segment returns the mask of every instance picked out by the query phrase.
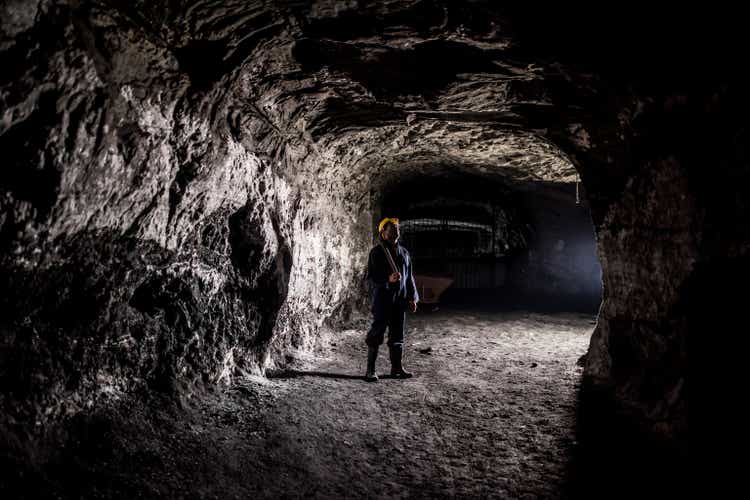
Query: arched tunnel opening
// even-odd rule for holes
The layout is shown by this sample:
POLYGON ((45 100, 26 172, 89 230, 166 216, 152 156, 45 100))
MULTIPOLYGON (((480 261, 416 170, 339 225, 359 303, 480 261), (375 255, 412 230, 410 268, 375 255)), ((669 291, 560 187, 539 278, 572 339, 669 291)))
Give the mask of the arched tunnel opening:
MULTIPOLYGON (((743 17, 717 7, 621 9, 438 0, 239 2, 187 1, 15 0, 0 3, 0 387, 0 496, 11 498, 165 498, 394 497, 608 498, 679 497, 695 491, 686 476, 693 457, 690 427, 708 359, 726 360, 730 380, 743 380, 743 360, 720 339, 745 330, 743 289, 750 274, 750 209, 746 78, 740 71, 746 45, 743 17), (403 363, 415 376, 405 377, 385 340, 376 361, 381 380, 370 384, 367 337, 373 318, 367 267, 383 217, 398 217, 420 297, 415 314, 406 308, 403 363)), ((406 266, 406 254, 393 253, 394 265, 406 266)), ((387 276, 374 284, 396 293, 387 276)), ((407 289, 400 305, 411 308, 407 289)))
POLYGON ((413 258, 417 285, 421 303, 434 310, 442 306, 473 306, 498 309, 524 308, 541 311, 575 311, 597 314, 602 294, 601 267, 598 261, 594 231, 584 192, 575 183, 533 182, 509 184, 500 180, 468 174, 452 174, 448 172, 430 177, 424 176, 385 187, 384 192, 375 194, 376 217, 398 214, 401 224, 401 241, 413 258))

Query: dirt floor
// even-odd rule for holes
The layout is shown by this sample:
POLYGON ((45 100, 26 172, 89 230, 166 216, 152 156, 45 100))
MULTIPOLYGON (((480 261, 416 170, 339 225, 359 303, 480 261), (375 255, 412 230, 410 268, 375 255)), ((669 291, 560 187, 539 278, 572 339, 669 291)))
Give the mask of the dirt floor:
MULTIPOLYGON (((39 469, 20 469, 12 483, 27 482, 24 496, 100 498, 281 498, 442 497, 557 498, 567 496, 570 467, 575 440, 576 394, 582 371, 576 362, 586 350, 596 317, 577 313, 477 312, 437 311, 408 316, 405 366, 416 375, 407 381, 385 377, 375 384, 363 381, 366 357, 363 328, 336 332, 334 341, 322 352, 296 360, 293 369, 273 374, 269 379, 249 381, 179 404, 151 396, 101 410, 72 422, 68 434, 73 437, 39 469)), ((379 374, 389 371, 387 347, 383 345, 378 363, 379 374)))

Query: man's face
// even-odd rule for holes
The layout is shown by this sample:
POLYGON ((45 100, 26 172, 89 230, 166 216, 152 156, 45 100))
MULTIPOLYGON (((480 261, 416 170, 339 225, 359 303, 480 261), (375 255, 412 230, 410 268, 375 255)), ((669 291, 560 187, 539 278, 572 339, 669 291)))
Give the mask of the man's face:
POLYGON ((390 242, 396 244, 400 236, 400 231, 399 226, 392 223, 388 223, 384 228, 383 233, 384 239, 390 242))

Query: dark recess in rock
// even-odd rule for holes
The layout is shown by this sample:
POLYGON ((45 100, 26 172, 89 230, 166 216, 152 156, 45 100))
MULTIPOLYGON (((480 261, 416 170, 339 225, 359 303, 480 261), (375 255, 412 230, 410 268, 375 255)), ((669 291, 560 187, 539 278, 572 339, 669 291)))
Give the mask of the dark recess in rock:
POLYGON ((61 166, 56 164, 54 157, 44 150, 45 135, 50 133, 60 119, 56 109, 57 95, 51 90, 40 96, 37 106, 25 120, 0 137, 0 146, 6 159, 0 174, 0 189, 11 193, 14 198, 31 202, 37 212, 36 217, 41 220, 47 216, 55 202, 59 186, 61 166))
POLYGON ((375 49, 365 46, 361 48, 351 44, 324 40, 302 39, 295 44, 293 54, 306 71, 316 71, 325 66, 331 70, 343 73, 372 91, 377 98, 385 99, 391 96, 418 94, 428 97, 433 95, 454 79, 458 73, 493 73, 503 76, 510 76, 502 68, 492 63, 497 54, 474 46, 451 41, 433 40, 414 44, 412 47, 403 49, 375 49))

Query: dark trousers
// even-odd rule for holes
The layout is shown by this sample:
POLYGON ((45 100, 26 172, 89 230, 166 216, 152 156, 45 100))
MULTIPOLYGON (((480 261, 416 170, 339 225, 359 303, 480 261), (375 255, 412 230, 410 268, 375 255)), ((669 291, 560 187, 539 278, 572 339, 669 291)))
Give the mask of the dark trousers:
POLYGON ((366 343, 368 346, 375 347, 382 345, 386 329, 388 329, 388 347, 396 346, 403 347, 405 324, 405 305, 399 300, 395 302, 385 301, 377 301, 372 309, 373 315, 373 320, 369 331, 366 338, 366 343))

